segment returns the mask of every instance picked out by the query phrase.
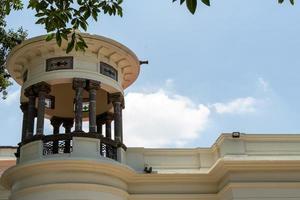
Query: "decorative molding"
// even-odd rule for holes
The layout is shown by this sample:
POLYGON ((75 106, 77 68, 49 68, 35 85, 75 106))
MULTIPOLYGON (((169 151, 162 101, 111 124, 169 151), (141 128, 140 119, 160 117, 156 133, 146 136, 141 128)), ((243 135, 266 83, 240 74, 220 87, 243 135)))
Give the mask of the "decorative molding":
POLYGON ((86 79, 78 78, 74 78, 73 81, 73 86, 72 84, 73 89, 80 88, 85 88, 86 86, 86 79))
POLYGON ((106 76, 111 78, 116 81, 118 81, 118 72, 115 68, 108 64, 104 62, 100 62, 100 73, 106 76))
POLYGON ((100 83, 101 85, 100 81, 90 80, 87 81, 87 85, 86 89, 89 90, 93 89, 97 90, 100 89, 100 83))
POLYGON ((69 69, 73 69, 73 58, 72 56, 69 56, 65 57, 60 57, 50 58, 46 60, 46 72, 57 70, 69 69))

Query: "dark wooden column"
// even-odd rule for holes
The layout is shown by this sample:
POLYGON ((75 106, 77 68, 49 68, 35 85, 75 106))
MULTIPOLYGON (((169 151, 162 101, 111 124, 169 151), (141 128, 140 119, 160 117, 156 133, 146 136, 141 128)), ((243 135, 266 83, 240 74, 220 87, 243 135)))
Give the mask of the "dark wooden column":
POLYGON ((103 130, 102 128, 103 126, 106 122, 106 113, 100 115, 98 115, 96 120, 97 126, 97 132, 98 134, 103 135, 103 130))
POLYGON ((38 101, 37 118, 37 122, 36 135, 43 135, 44 133, 44 124, 45 106, 45 100, 46 94, 48 94, 51 90, 51 86, 45 82, 41 82, 34 85, 34 88, 36 92, 37 95, 38 93, 38 101))
POLYGON ((50 122, 53 127, 53 135, 55 135, 59 134, 59 130, 61 125, 63 121, 62 122, 62 118, 54 116, 50 119, 50 122))
POLYGON ((20 106, 21 109, 23 113, 22 129, 22 134, 21 141, 24 141, 26 137, 27 130, 28 120, 28 102, 22 102, 20 106))
POLYGON ((36 94, 33 89, 33 86, 31 86, 27 88, 26 87, 24 95, 27 97, 28 97, 28 106, 27 129, 26 138, 32 137, 33 136, 34 128, 34 120, 36 113, 35 102, 36 104, 36 94))
POLYGON ((92 80, 89 80, 88 82, 87 89, 89 92, 89 132, 95 133, 96 131, 96 97, 96 93, 97 91, 100 87, 100 82, 92 80))
POLYGON ((109 139, 113 138, 111 136, 111 123, 113 119, 113 115, 110 113, 106 113, 105 118, 105 132, 106 130, 105 137, 107 138, 111 138, 109 139))
POLYGON ((115 94, 110 94, 110 101, 112 102, 114 109, 114 126, 115 140, 118 142, 122 142, 123 140, 123 131, 122 114, 123 102, 123 97, 121 93, 113 93, 115 94))
POLYGON ((82 129, 82 113, 83 101, 82 97, 83 95, 83 91, 86 85, 86 81, 85 79, 75 78, 73 81, 73 88, 75 91, 75 132, 83 132, 82 129))
MULTIPOLYGON (((70 134, 71 132, 72 126, 73 128, 74 120, 71 118, 64 118, 63 121, 63 126, 65 129, 65 134, 70 134)), ((66 140, 65 139, 65 144, 64 153, 70 153, 71 151, 71 146, 70 139, 66 140)))
MULTIPOLYGON (((58 117, 54 117, 56 116, 52 117, 50 121, 52 126, 53 126, 53 135, 57 135, 59 134, 59 130, 62 123, 62 118, 58 117)), ((53 143, 53 153, 56 153, 54 154, 58 153, 59 146, 59 142, 58 140, 54 140, 53 143)))
POLYGON ((72 118, 64 118, 63 121, 63 126, 65 129, 65 133, 68 134, 66 133, 71 133, 71 129, 72 129, 74 123, 74 119, 72 118))

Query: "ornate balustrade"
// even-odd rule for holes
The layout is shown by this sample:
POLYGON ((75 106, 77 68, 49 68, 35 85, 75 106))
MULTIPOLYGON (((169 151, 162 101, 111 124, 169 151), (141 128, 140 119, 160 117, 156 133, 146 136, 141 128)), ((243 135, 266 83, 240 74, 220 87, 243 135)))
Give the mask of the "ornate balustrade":
POLYGON ((98 139, 100 140, 100 144, 99 155, 112 159, 117 160, 117 150, 120 146, 121 147, 125 150, 126 150, 126 146, 120 142, 105 137, 99 134, 95 133, 66 133, 68 134, 46 135, 36 135, 30 138, 26 139, 21 143, 19 144, 18 153, 17 152, 16 157, 20 157, 20 147, 27 144, 35 141, 42 140, 43 142, 43 154, 44 156, 56 154, 64 154, 71 153, 73 150, 73 137, 84 137, 98 139))

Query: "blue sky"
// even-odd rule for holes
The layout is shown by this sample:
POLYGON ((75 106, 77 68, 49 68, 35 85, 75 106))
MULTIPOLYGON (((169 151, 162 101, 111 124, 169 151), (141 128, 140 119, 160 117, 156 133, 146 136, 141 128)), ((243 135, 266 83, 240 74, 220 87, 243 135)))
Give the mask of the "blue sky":
MULTIPOLYGON (((99 23, 90 22, 89 33, 102 35, 116 40, 124 44, 134 51, 141 60, 149 60, 150 64, 142 66, 141 74, 135 84, 127 90, 124 133, 127 143, 132 146, 171 147, 185 147, 210 146, 222 132, 240 131, 246 133, 299 133, 300 96, 298 90, 300 83, 300 27, 299 22, 300 14, 298 5, 292 6, 287 2, 280 6, 276 1, 244 0, 212 1, 212 7, 199 5, 196 15, 191 15, 185 7, 169 1, 151 0, 153 1, 128 0, 124 1, 124 18, 101 16, 99 23), (145 120, 140 119, 147 114, 145 120), (175 111, 173 115, 167 113, 175 111)), ((0 145, 16 145, 19 140, 21 125, 21 113, 18 100, 18 88, 15 84, 10 90, 11 95, 8 100, 0 103, 0 124, 1 128, 0 145)), ((43 27, 34 24, 34 18, 31 10, 14 13, 7 19, 9 27, 15 28, 21 26, 27 29, 30 37, 45 34, 43 27)))

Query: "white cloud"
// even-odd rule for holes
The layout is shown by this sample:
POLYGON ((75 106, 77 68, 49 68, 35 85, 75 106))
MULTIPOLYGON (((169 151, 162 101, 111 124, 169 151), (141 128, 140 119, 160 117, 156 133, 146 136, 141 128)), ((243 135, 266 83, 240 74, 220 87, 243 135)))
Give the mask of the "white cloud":
POLYGON ((169 95, 164 90, 160 90, 152 93, 128 93, 126 96, 126 108, 124 111, 124 142, 129 146, 159 147, 176 146, 183 146, 197 138, 208 122, 210 111, 207 106, 201 104, 195 105, 189 98, 178 95, 169 95))
POLYGON ((218 114, 223 114, 227 113, 232 114, 237 114, 252 113, 256 111, 256 108, 258 104, 258 100, 252 97, 248 97, 244 98, 241 98, 235 99, 229 102, 225 103, 217 103, 213 104, 213 106, 215 110, 218 114))

